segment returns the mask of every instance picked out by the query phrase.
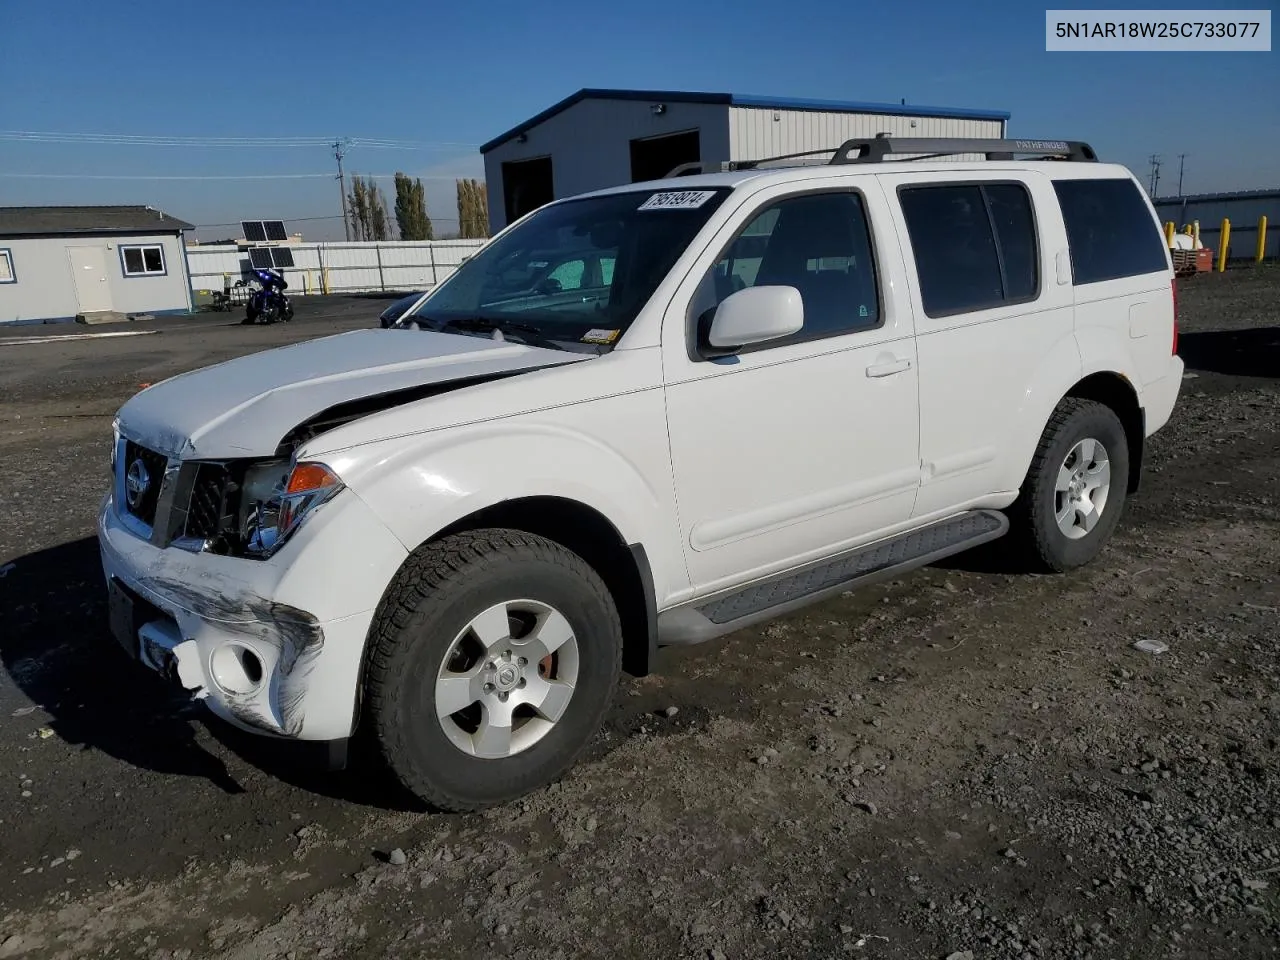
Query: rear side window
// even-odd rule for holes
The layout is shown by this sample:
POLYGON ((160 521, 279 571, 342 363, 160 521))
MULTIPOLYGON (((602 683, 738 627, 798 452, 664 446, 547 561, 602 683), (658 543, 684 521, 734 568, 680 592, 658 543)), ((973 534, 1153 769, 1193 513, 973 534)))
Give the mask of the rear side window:
POLYGON ((1163 238, 1137 185, 1128 178, 1054 181, 1054 185, 1062 210, 1069 243, 1073 277, 1076 284, 1084 284, 1167 271, 1168 267, 1163 238))
POLYGON ((1030 198, 1023 185, 1012 183, 903 187, 899 193, 920 283, 923 306, 928 317, 939 317, 1028 301, 1036 298, 1039 285, 1039 260, 1034 217, 1030 198))

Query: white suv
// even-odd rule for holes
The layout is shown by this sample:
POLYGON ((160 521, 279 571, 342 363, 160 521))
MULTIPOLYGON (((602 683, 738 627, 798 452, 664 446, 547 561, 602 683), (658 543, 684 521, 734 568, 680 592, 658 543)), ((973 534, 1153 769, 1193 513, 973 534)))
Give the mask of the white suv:
POLYGON ((618 187, 545 205, 499 234, 415 309, 401 329, 364 329, 251 355, 154 384, 127 402, 117 416, 113 488, 101 506, 99 533, 115 637, 147 666, 167 674, 229 722, 273 736, 330 743, 339 764, 357 727, 369 735, 402 783, 432 805, 462 811, 504 801, 549 782, 568 768, 599 727, 621 669, 643 675, 658 645, 700 642, 998 537, 1042 570, 1067 571, 1097 556, 1138 484, 1144 441, 1170 418, 1181 383, 1173 270, 1154 210, 1130 171, 1096 161, 1088 145, 1052 141, 874 140, 845 143, 825 165, 755 166, 618 187), (911 153, 949 155, 950 159, 887 160, 911 153))

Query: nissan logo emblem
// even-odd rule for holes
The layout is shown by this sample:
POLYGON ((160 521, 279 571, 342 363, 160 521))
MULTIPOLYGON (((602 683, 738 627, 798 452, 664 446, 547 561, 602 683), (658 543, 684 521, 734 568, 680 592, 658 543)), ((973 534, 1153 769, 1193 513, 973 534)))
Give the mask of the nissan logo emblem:
POLYGON ((151 477, 142 459, 138 458, 133 461, 128 468, 125 480, 125 491, 127 504, 132 509, 136 509, 145 495, 151 483, 151 477))

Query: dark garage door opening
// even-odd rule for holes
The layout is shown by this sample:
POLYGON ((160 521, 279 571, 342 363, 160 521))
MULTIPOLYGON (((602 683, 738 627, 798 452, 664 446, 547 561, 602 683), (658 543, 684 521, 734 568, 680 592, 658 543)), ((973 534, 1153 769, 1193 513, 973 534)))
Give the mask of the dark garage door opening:
POLYGON ((510 224, 526 214, 554 200, 553 171, 552 161, 549 156, 530 160, 503 162, 502 167, 502 177, 506 223, 510 224))
POLYGON ((699 161, 701 157, 699 131, 695 130, 656 137, 631 140, 630 149, 632 183, 663 178, 674 168, 680 164, 699 161))

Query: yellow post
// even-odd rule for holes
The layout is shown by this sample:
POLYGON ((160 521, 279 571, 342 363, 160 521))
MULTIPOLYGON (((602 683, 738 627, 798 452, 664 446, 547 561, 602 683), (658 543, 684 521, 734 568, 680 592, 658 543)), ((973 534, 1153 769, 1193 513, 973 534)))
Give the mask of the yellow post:
POLYGON ((323 293, 327 295, 329 292, 328 269, 326 268, 321 270, 321 284, 323 293))
POLYGON ((1262 262, 1264 258, 1265 252, 1267 221, 1266 215, 1262 215, 1259 220, 1258 231, 1258 235, 1255 262, 1262 262))
POLYGON ((1188 236, 1193 236, 1193 229, 1192 224, 1189 223, 1184 226, 1183 233, 1188 236))
POLYGON ((1175 232, 1175 225, 1173 221, 1167 221, 1164 226, 1166 242, 1167 246, 1172 247, 1173 243, 1173 239, 1175 232))
POLYGON ((1192 222, 1192 236, 1198 245, 1200 241, 1200 224, 1198 219, 1192 222))
POLYGON ((1224 272, 1227 258, 1230 236, 1230 222, 1228 218, 1223 218, 1221 225, 1218 258, 1218 273, 1224 272))

